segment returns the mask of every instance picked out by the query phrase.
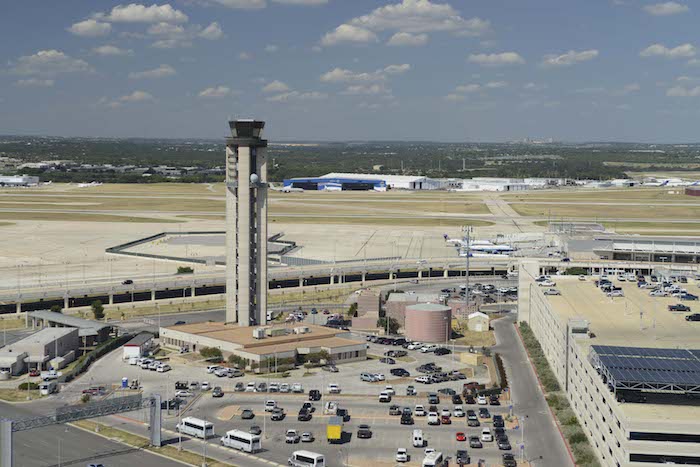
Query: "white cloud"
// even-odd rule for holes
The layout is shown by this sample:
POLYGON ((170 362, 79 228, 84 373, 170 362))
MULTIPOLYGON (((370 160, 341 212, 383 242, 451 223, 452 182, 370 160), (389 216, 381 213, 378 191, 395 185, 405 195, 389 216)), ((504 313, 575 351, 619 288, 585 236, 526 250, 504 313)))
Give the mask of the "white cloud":
POLYGON ((579 63, 591 60, 597 57, 599 54, 598 50, 590 49, 591 50, 578 51, 572 50, 560 55, 551 54, 549 55, 545 55, 542 62, 544 66, 550 66, 554 67, 559 66, 570 66, 579 63))
POLYGON ((145 23, 158 23, 162 22, 169 23, 186 23, 189 19, 184 13, 174 8, 170 4, 158 5, 154 4, 150 6, 146 6, 141 4, 132 3, 127 5, 119 5, 113 8, 109 14, 99 14, 94 17, 112 22, 145 23))
POLYGON ((328 3, 328 0, 272 0, 273 2, 282 4, 295 5, 307 5, 311 6, 324 5, 328 3))
POLYGON ((239 60, 248 60, 252 58, 251 55, 246 52, 240 52, 238 56, 239 60))
POLYGON ((162 39, 155 42, 150 47, 161 49, 171 49, 183 47, 192 47, 192 42, 188 40, 171 38, 173 39, 162 39))
POLYGON ((381 104, 374 102, 376 103, 370 103, 366 102, 362 101, 364 102, 359 103, 357 107, 361 109, 374 110, 381 108, 381 104))
POLYGON ((138 90, 126 95, 122 96, 116 99, 112 100, 105 98, 100 99, 99 104, 102 104, 112 108, 117 108, 122 106, 128 103, 135 103, 146 102, 155 100, 153 96, 149 93, 144 91, 138 91, 138 90))
POLYGON ((111 45, 105 45, 97 47, 92 49, 92 52, 97 55, 106 56, 120 56, 133 55, 133 50, 128 49, 124 49, 111 45))
POLYGON ((203 90, 198 94, 199 97, 204 98, 221 98, 229 96, 233 94, 232 90, 226 86, 213 86, 215 87, 210 87, 203 90))
POLYGON ((324 35, 320 43, 325 46, 332 46, 342 42, 349 43, 364 44, 378 41, 376 34, 366 29, 347 24, 344 24, 337 27, 335 30, 324 35))
POLYGON ((700 86, 695 87, 691 88, 687 88, 682 86, 675 86, 667 89, 666 95, 672 97, 700 97, 700 86))
POLYGON ((452 93, 447 95, 443 98, 446 100, 455 102, 467 100, 465 95, 461 94, 452 93))
POLYGON ((700 65, 700 59, 694 58, 687 62, 687 65, 691 66, 695 66, 700 65))
POLYGON ((21 87, 52 87, 55 82, 51 79, 44 79, 30 78, 28 79, 22 79, 15 82, 15 85, 21 87))
POLYGON ((353 82, 366 82, 386 80, 388 75, 405 73, 412 67, 408 64, 401 64, 397 65, 390 65, 382 69, 377 70, 373 72, 354 72, 348 69, 336 68, 324 74, 319 78, 323 82, 330 82, 337 83, 344 82, 348 83, 353 82))
POLYGON ((349 95, 374 95, 391 93, 391 90, 385 87, 383 83, 365 84, 353 85, 349 86, 342 94, 349 95))
POLYGON ((690 10, 688 6, 672 1, 667 2, 648 5, 644 6, 643 9, 648 13, 655 16, 667 16, 674 15, 687 12, 690 10))
POLYGON ((484 66, 496 66, 520 64, 524 64, 525 60, 516 52, 501 52, 503 53, 483 54, 473 54, 468 57, 469 62, 478 64, 484 66))
POLYGON ((457 86, 455 90, 459 93, 472 93, 477 92, 481 90, 481 85, 479 84, 468 84, 464 85, 461 85, 457 86))
POLYGON ((290 89, 288 85, 278 80, 276 80, 269 83, 262 88, 262 92, 269 93, 283 93, 289 91, 290 89))
POLYGON ((224 34, 222 29, 218 22, 213 22, 197 34, 201 38, 209 40, 217 40, 223 38, 224 34))
POLYGON ((641 57, 654 57, 656 56, 668 58, 687 58, 695 56, 696 52, 696 48, 692 44, 686 43, 673 48, 669 48, 661 44, 656 43, 639 52, 641 57))
POLYGON ((294 100, 320 100, 325 99, 329 96, 324 93, 314 91, 308 92, 292 91, 272 96, 265 98, 269 102, 286 102, 294 100))
POLYGON ((91 72, 93 70, 87 62, 81 59, 72 58, 60 51, 52 49, 53 50, 42 50, 33 55, 20 57, 11 69, 13 73, 23 75, 43 75, 50 76, 62 73, 91 72))
POLYGON ((503 88, 508 86, 508 83, 504 81, 493 81, 485 84, 485 87, 489 89, 498 89, 503 88))
POLYGON ((271 45, 267 45, 264 50, 269 53, 274 53, 278 51, 279 50, 278 46, 270 44, 271 45))
POLYGON ((175 36, 182 35, 186 32, 183 26, 169 23, 165 22, 161 22, 152 25, 147 29, 147 33, 151 35, 166 36, 175 36))
POLYGON ((171 76, 176 74, 176 70, 172 67, 168 65, 163 64, 158 67, 154 69, 137 72, 132 72, 128 74, 129 79, 156 79, 171 76))
POLYGON ((266 8, 267 4, 266 0, 211 0, 206 3, 213 3, 218 4, 225 7, 233 9, 249 9, 249 10, 266 8))
POLYGON ((414 34, 406 32, 398 32, 391 37, 387 43, 387 45, 392 46, 421 46, 427 44, 428 40, 428 35, 424 33, 418 34, 414 34))
POLYGON ((641 86, 637 83, 630 83, 624 86, 619 90, 614 93, 617 95, 622 95, 622 96, 631 94, 637 92, 641 90, 641 86))
POLYGON ((109 23, 100 22, 93 19, 88 19, 74 24, 69 28, 67 30, 75 35, 83 37, 98 37, 110 34, 112 27, 109 23))

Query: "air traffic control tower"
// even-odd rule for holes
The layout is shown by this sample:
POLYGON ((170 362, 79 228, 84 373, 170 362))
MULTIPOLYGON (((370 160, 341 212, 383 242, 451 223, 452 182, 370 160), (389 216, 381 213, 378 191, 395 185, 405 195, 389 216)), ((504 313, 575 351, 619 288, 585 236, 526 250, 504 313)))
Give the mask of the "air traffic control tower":
POLYGON ((261 138, 265 122, 245 119, 229 121, 232 136, 226 138, 226 323, 236 323, 243 327, 266 324, 267 318, 267 166, 266 151, 267 141, 261 138))

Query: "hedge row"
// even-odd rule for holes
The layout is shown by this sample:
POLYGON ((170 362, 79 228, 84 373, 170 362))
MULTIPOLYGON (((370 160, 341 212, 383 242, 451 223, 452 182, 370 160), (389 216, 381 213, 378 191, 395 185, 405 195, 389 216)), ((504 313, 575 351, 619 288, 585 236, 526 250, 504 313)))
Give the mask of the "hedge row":
POLYGON ((90 352, 78 358, 78 362, 72 370, 64 374, 59 378, 59 382, 64 383, 70 382, 89 368, 92 363, 102 356, 121 346, 132 338, 134 336, 128 334, 112 339, 101 344, 90 352))
POLYGON ((547 403, 551 407, 561 426, 575 459, 577 467, 601 467, 587 437, 568 401, 546 359, 539 343, 529 326, 526 322, 521 322, 520 331, 527 351, 534 364, 537 373, 547 393, 546 398, 547 403))

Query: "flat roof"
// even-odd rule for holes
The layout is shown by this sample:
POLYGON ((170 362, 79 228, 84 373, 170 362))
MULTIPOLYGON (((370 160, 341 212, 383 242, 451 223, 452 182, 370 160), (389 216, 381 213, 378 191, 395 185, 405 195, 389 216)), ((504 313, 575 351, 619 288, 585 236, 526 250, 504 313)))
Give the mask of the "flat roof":
POLYGON ((124 346, 140 346, 148 342, 154 338, 153 334, 145 332, 146 333, 141 333, 137 335, 126 343, 125 342, 124 346))
MULTIPOLYGON (((280 344, 268 343, 265 345, 240 349, 242 351, 258 355, 266 355, 285 352, 302 348, 314 348, 319 347, 332 348, 345 347, 359 345, 366 346, 365 342, 352 340, 338 337, 310 339, 302 341, 289 342, 284 344, 280 344)), ((305 336, 303 335, 296 335, 299 337, 305 336)))
POLYGON ((112 325, 60 313, 53 312, 49 310, 40 310, 38 311, 29 312, 29 317, 48 321, 70 327, 80 329, 79 336, 96 335, 101 330, 105 328, 111 328, 112 325))
POLYGON ((348 332, 342 330, 309 324, 299 325, 284 324, 268 326, 261 326, 241 327, 235 324, 225 324, 221 322, 203 322, 198 323, 170 326, 165 329, 211 338, 240 345, 247 351, 257 346, 276 345, 292 342, 296 343, 307 340, 330 338, 348 332), (269 337, 267 336, 263 339, 255 339, 252 331, 257 328, 288 329, 291 333, 286 335, 269 337), (309 333, 299 334, 293 334, 294 328, 304 327, 309 329, 309 333))
MULTIPOLYGON (((555 276, 556 288, 561 292, 561 296, 546 296, 554 311, 566 322, 570 319, 584 319, 590 322, 590 331, 596 336, 588 341, 579 338, 579 344, 637 347, 700 349, 700 323, 684 321, 687 313, 676 313, 668 311, 668 305, 676 304, 680 301, 674 297, 649 297, 649 289, 638 288, 636 283, 620 282, 615 278, 611 279, 615 286, 621 287, 625 296, 613 298, 608 297, 594 285, 594 278, 580 282, 576 276, 555 276)), ((697 286, 694 280, 690 279, 688 284, 679 284, 690 291, 694 291, 697 286)), ((686 302, 694 312, 700 312, 700 307, 692 302, 686 302)))
POLYGON ((386 302, 424 302, 435 301, 439 300, 439 294, 429 293, 391 293, 388 298, 386 302))
POLYGON ((29 347, 33 348, 38 345, 47 345, 75 331, 77 328, 61 327, 55 327, 53 328, 45 328, 7 346, 0 348, 0 354, 23 352, 28 351, 27 348, 29 347))
POLYGON ((435 312, 442 311, 451 310, 451 307, 443 305, 431 303, 423 303, 419 304, 411 305, 406 307, 407 310, 415 311, 430 312, 435 312))

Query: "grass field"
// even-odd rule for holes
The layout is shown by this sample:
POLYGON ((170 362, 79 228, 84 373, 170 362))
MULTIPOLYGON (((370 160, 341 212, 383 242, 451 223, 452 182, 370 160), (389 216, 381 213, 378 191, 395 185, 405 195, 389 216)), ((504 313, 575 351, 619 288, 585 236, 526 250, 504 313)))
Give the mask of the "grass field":
POLYGON ((549 202, 562 201, 574 201, 578 202, 593 201, 605 202, 606 201, 627 203, 650 201, 681 203, 699 203, 699 200, 684 194, 683 188, 647 188, 645 189, 601 189, 593 191, 585 191, 581 190, 577 191, 559 191, 555 190, 547 192, 538 191, 525 194, 502 195, 502 198, 507 201, 523 201, 532 202, 545 201, 549 202))
POLYGON ((5 226, 15 225, 13 224, 15 223, 10 222, 0 222, 0 227, 5 226))
POLYGON ((626 219, 624 218, 696 220, 700 217, 700 206, 656 206, 634 205, 630 206, 618 205, 589 205, 583 204, 567 205, 534 204, 512 204, 511 207, 522 216, 542 216, 555 218, 586 219, 594 220, 600 218, 608 219, 613 218, 626 219))
POLYGON ((24 212, 0 212, 0 219, 39 221, 86 222, 106 222, 129 223, 178 223, 181 221, 168 219, 150 218, 134 216, 129 216, 102 214, 71 213, 41 212, 36 212, 26 211, 24 212))
MULTIPOLYGON (((357 225, 386 225, 405 226, 428 227, 454 227, 465 226, 482 227, 494 225, 494 222, 474 219, 450 218, 437 218, 415 217, 400 218, 380 217, 331 217, 315 214, 309 214, 308 216, 302 217, 278 215, 270 215, 268 219, 270 223, 307 224, 317 224, 321 222, 327 225, 337 224, 342 225, 352 224, 357 225)), ((179 218, 211 220, 224 222, 225 215, 207 214, 199 215, 180 215, 179 218)))

